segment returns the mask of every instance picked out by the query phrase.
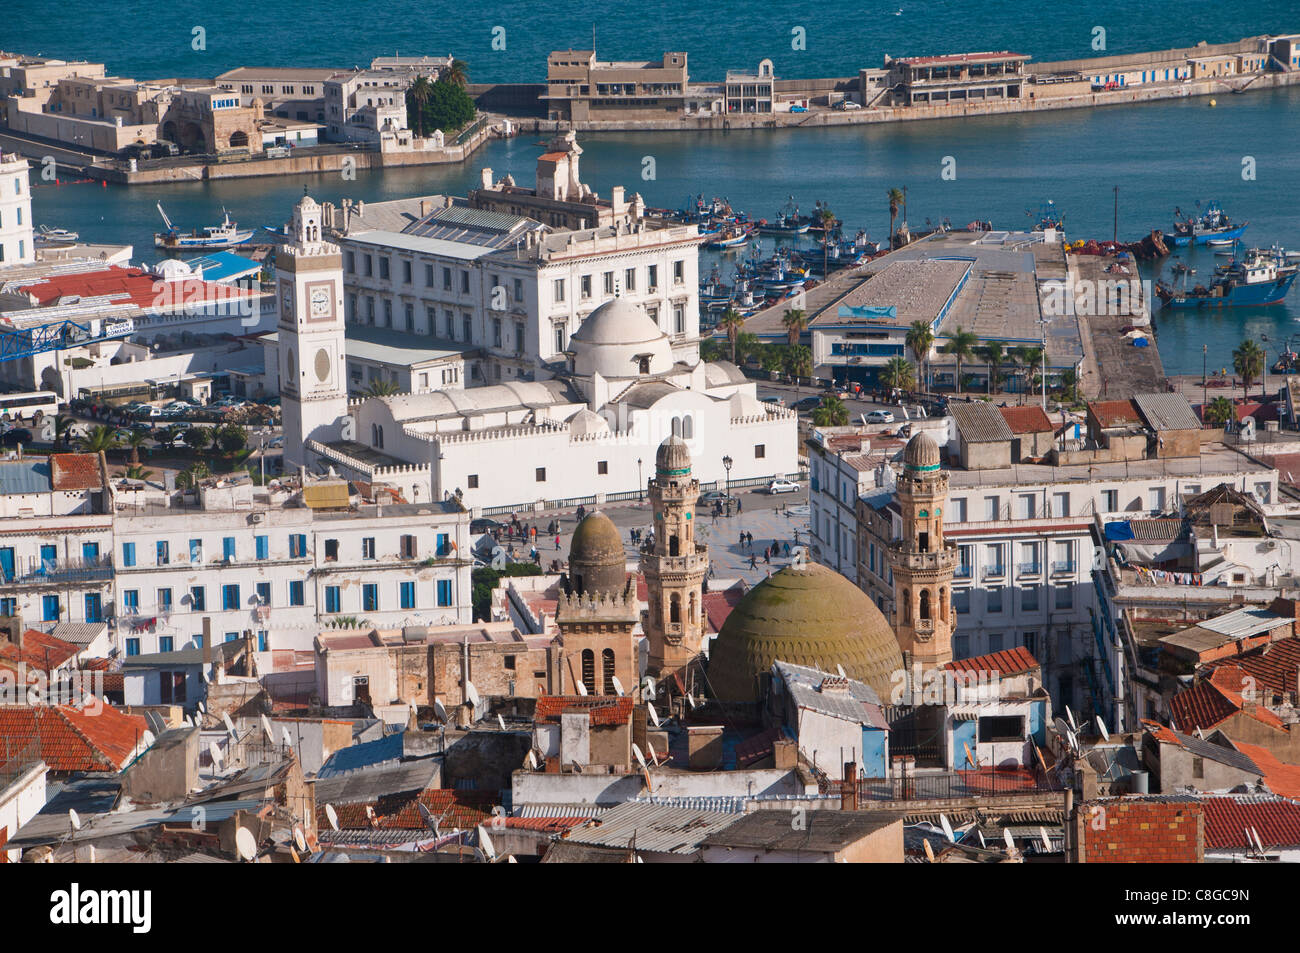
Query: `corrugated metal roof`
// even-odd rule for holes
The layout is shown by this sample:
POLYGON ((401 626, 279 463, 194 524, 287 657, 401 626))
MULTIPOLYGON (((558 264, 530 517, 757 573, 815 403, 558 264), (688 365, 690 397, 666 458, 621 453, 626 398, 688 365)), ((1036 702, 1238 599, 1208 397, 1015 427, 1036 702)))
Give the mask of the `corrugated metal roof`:
POLYGON ((385 795, 421 791, 431 787, 439 773, 440 763, 438 759, 429 758, 397 765, 363 769, 334 777, 320 779, 316 782, 315 799, 318 805, 329 803, 336 805, 370 801, 385 795))
POLYGON ((879 697, 871 687, 862 682, 844 678, 844 688, 825 691, 820 689, 825 680, 839 678, 834 674, 777 660, 773 667, 796 703, 803 708, 862 724, 884 729, 888 727, 881 711, 879 697))
POLYGON ((1245 607, 1211 619, 1198 623, 1199 628, 1206 629, 1236 639, 1247 638, 1282 626, 1291 624, 1293 620, 1279 615, 1266 608, 1254 607, 1245 607))
POLYGON ((1136 395, 1133 399, 1149 426, 1156 431, 1177 430, 1201 430, 1201 424, 1184 395, 1180 393, 1161 393, 1155 394, 1136 395))
POLYGON ((586 825, 571 832, 568 842, 600 847, 629 848, 651 852, 687 855, 695 853, 706 838, 735 822, 738 814, 636 802, 626 802, 611 809, 586 825))
POLYGON ((1010 427, 997 407, 981 400, 967 403, 949 403, 949 412, 955 421, 963 441, 967 443, 976 443, 1009 441, 1014 437, 1010 427))
POLYGON ((22 461, 9 461, 0 463, 0 494, 7 495, 34 494, 51 492, 50 466, 45 460, 24 460, 22 461))
POLYGON ((345 480, 313 484, 303 488, 303 501, 311 509, 327 509, 346 508, 349 504, 349 485, 345 480))

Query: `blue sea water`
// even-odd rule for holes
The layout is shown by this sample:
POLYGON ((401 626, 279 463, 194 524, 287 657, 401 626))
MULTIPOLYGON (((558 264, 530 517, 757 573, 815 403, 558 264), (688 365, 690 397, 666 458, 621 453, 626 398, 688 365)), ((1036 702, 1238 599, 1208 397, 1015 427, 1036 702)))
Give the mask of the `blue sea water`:
MULTIPOLYGON (((1065 211, 1068 237, 1111 237, 1115 185, 1120 187, 1119 238, 1131 240, 1170 225, 1173 208, 1215 198, 1236 220, 1250 220, 1249 243, 1300 246, 1296 199, 1300 178, 1300 88, 1217 97, 1217 107, 1202 98, 1098 109, 838 128, 697 133, 624 133, 583 136, 583 178, 604 195, 617 183, 640 192, 651 206, 680 207, 694 193, 723 196, 755 217, 772 217, 791 194, 804 210, 827 201, 849 228, 883 238, 888 232, 887 189, 907 186, 909 222, 991 220, 999 227, 1026 227, 1029 213, 1049 199, 1065 211), (956 161, 956 180, 939 177, 945 156, 956 161), (654 157, 654 179, 644 178, 645 157, 654 157), (1254 179, 1241 174, 1247 159, 1253 160, 1254 179)), ((1257 33, 1300 30, 1300 5, 1207 3, 1054 5, 964 0, 929 2, 744 4, 729 0, 692 10, 612 0, 601 6, 596 38, 601 57, 649 57, 672 48, 690 52, 692 75, 712 78, 770 55, 780 75, 850 75, 891 55, 1009 47, 1044 60, 1091 55, 1092 29, 1104 25, 1109 53, 1230 40, 1257 33), (807 52, 789 50, 793 25, 807 28, 807 52)), ((536 81, 544 72, 545 54, 554 47, 590 46, 592 7, 569 2, 475 7, 396 2, 373 8, 332 3, 109 4, 53 19, 31 0, 11 1, 0 48, 107 61, 113 73, 135 77, 208 76, 237 65, 354 65, 386 53, 453 53, 468 62, 472 81, 536 81), (506 26, 506 52, 490 51, 492 26, 506 26), (205 26, 207 51, 190 50, 190 30, 205 26)), ((528 135, 490 143, 465 164, 360 174, 354 182, 331 175, 124 188, 72 185, 36 189, 35 220, 75 229, 87 240, 133 242, 137 258, 150 259, 160 199, 172 219, 186 227, 218 221, 223 205, 243 224, 280 224, 306 183, 319 200, 374 200, 426 193, 465 194, 483 165, 530 182, 541 141, 528 135)), ((1160 316, 1160 351, 1168 372, 1200 374, 1205 343, 1213 366, 1231 364, 1230 351, 1244 337, 1268 335, 1270 357, 1300 328, 1300 289, 1293 289, 1288 306, 1160 316)), ((1204 281, 1217 259, 1202 249, 1187 256, 1204 281)))

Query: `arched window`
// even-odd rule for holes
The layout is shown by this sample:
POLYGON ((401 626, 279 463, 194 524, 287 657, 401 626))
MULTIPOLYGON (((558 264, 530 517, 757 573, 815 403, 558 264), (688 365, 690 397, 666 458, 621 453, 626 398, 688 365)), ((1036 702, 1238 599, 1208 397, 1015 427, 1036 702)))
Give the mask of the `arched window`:
POLYGON ((689 415, 682 418, 682 430, 681 435, 683 439, 688 440, 693 439, 693 418, 689 415))
POLYGON ((669 536, 669 555, 675 557, 680 555, 680 545, 679 538, 675 533, 669 536))
POLYGON ((680 437, 682 434, 682 419, 679 417, 673 417, 671 423, 671 435, 680 437))
POLYGON ((920 592, 920 607, 919 616, 921 620, 929 620, 931 617, 930 593, 927 589, 920 592))
POLYGON ((605 695, 615 695, 616 692, 613 681, 615 676, 615 655, 613 649, 607 648, 602 651, 602 670, 605 695))
POLYGON ((670 598, 670 622, 678 625, 681 621, 681 602, 679 594, 673 593, 670 598))
POLYGON ((903 598, 903 619, 904 623, 910 623, 912 620, 912 615, 910 597, 910 591, 905 589, 902 594, 903 598))
POLYGON ((594 652, 589 649, 584 649, 581 655, 581 675, 582 681, 589 695, 595 695, 595 687, 594 652))

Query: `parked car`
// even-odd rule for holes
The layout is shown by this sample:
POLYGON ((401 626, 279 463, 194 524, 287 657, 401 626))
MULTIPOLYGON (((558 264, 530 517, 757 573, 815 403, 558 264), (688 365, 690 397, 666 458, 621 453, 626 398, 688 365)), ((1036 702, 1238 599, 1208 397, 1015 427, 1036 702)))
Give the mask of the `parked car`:
POLYGON ((31 431, 24 428, 14 428, 6 431, 0 435, 0 446, 10 447, 14 447, 20 444, 25 446, 31 444, 33 440, 33 435, 31 431))
POLYGON ((709 491, 699 496, 699 504, 711 507, 715 504, 727 505, 728 502, 735 503, 737 498, 722 491, 709 491))
POLYGON ((894 423, 895 417, 891 411, 877 409, 869 412, 865 415, 866 419, 869 423, 894 423))
POLYGON ((790 112, 795 113, 804 113, 809 112, 807 108, 801 105, 795 105, 790 108, 790 112))
POLYGON ((505 524, 489 518, 481 518, 470 521, 470 531, 471 535, 478 536, 492 532, 495 530, 505 530, 505 524))
POLYGON ((856 110, 862 108, 861 104, 857 103, 856 101, 845 99, 837 103, 834 108, 840 110, 856 110))
POLYGON ((778 406, 783 405, 783 401, 781 397, 773 395, 770 395, 759 399, 764 403, 772 404, 778 406))
POLYGON ((794 408, 798 411, 803 412, 810 412, 820 406, 822 402, 822 397, 815 395, 802 398, 794 404, 794 408))
POLYGON ((781 479, 777 479, 770 482, 767 489, 768 494, 777 494, 784 493, 799 492, 801 488, 798 484, 792 481, 781 479))

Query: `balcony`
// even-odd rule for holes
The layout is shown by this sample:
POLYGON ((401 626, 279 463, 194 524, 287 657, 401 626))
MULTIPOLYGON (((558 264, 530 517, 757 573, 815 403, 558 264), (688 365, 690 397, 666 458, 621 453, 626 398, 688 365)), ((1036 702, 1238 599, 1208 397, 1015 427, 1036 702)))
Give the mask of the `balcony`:
POLYGON ((57 585, 98 581, 111 579, 113 575, 113 559, 109 554, 94 558, 71 558, 59 560, 36 561, 26 569, 16 568, 12 575, 6 575, 4 581, 14 585, 57 585))
POLYGON ((968 564, 960 564, 954 571, 954 578, 959 579, 969 579, 972 574, 972 567, 968 564))
POLYGON ((1073 560, 1061 561, 1057 560, 1052 562, 1052 574, 1058 574, 1073 573, 1076 569, 1076 564, 1073 560))
POLYGON ((1038 562, 1023 562, 1018 564, 1017 570, 1018 575, 1032 575, 1036 576, 1041 574, 1042 570, 1042 564, 1038 562))
POLYGON ((1006 576, 1004 565, 995 565, 997 566, 986 567, 982 570, 981 578, 986 580, 993 578, 1001 578, 1006 576))

